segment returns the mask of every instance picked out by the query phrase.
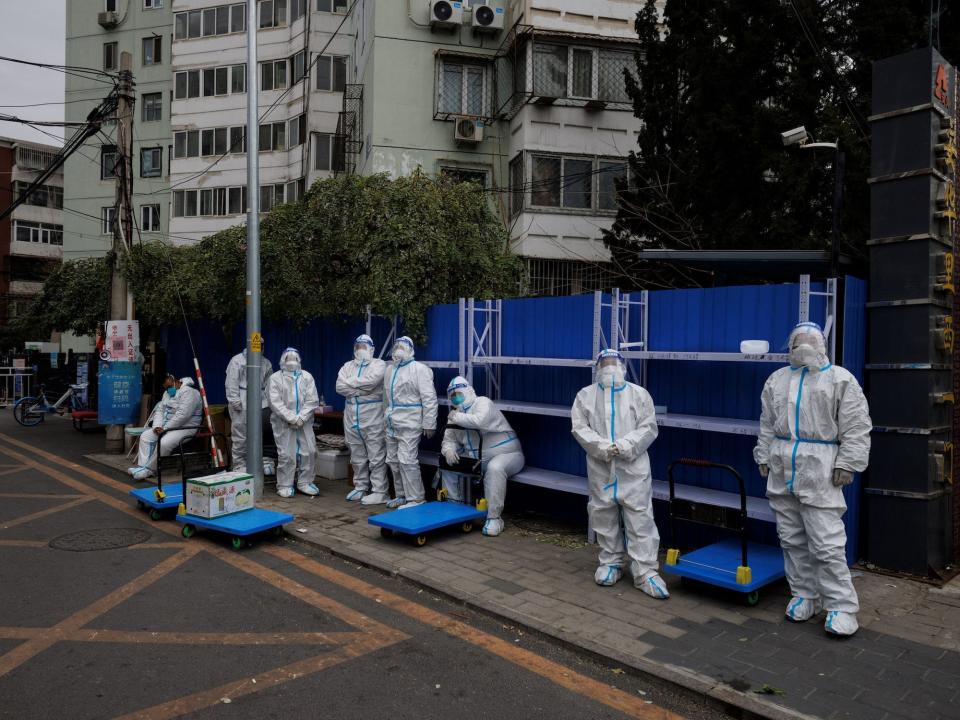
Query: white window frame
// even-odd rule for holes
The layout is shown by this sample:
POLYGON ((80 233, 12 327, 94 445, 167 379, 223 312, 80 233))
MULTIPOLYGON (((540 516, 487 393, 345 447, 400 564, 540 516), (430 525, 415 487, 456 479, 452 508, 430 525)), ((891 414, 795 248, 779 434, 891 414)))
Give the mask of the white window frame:
POLYGON ((141 231, 146 232, 161 232, 160 217, 160 204, 153 204, 151 205, 141 205, 141 231))
POLYGON ((437 111, 446 114, 474 117, 489 117, 490 111, 491 69, 489 63, 477 62, 467 59, 452 58, 440 58, 439 74, 437 80, 437 111), (446 110, 441 110, 444 106, 443 92, 445 67, 448 65, 461 67, 461 103, 459 112, 450 112, 446 110), (468 94, 468 74, 465 70, 469 67, 478 68, 482 71, 482 101, 481 114, 477 115, 467 112, 468 94))
POLYGON ((104 0, 104 12, 117 12, 117 7, 120 0, 104 0))
POLYGON ((257 21, 258 29, 267 29, 287 27, 289 24, 289 4, 287 0, 249 0, 257 2, 257 21), (271 24, 265 25, 261 24, 262 12, 262 6, 266 3, 271 3, 271 24), (284 17, 282 22, 278 22, 277 17, 278 16, 277 9, 281 2, 284 8, 284 17))
POLYGON ((474 173, 483 175, 483 181, 481 185, 484 189, 488 189, 491 175, 491 168, 480 166, 462 166, 453 164, 441 163, 438 167, 438 175, 457 173, 474 173))
POLYGON ((599 76, 599 53, 598 48, 589 46, 571 45, 567 47, 567 93, 566 97, 570 99, 587 100, 595 100, 598 94, 599 76), (575 51, 585 52, 589 52, 591 56, 591 94, 588 96, 574 94, 574 59, 575 51))
POLYGON ((328 66, 328 76, 330 80, 330 84, 329 88, 320 87, 320 80, 321 76, 318 70, 316 73, 316 81, 314 85, 314 89, 319 92, 343 92, 348 81, 349 65, 349 56, 332 54, 328 55, 325 54, 314 57, 314 66, 319 67, 320 62, 326 62, 328 66), (336 75, 334 62, 343 60, 344 70, 344 88, 340 89, 336 89, 336 75))
POLYGON ((117 169, 116 169, 118 154, 116 145, 101 146, 100 159, 100 179, 103 181, 113 181, 116 177, 117 169), (113 174, 107 175, 105 173, 107 167, 104 163, 106 155, 111 153, 114 157, 114 161, 112 171, 113 174), (113 148, 113 150, 108 152, 107 147, 113 148))
POLYGON ((312 161, 313 170, 317 172, 332 172, 334 164, 334 133, 318 132, 311 133, 314 145, 313 152, 313 163, 312 161), (321 142, 325 142, 327 147, 327 168, 321 168, 317 166, 317 153, 321 142))
POLYGON ((163 9, 163 0, 143 0, 143 9, 146 10, 163 9))
POLYGON ((106 206, 101 208, 101 235, 113 235, 113 227, 116 221, 116 206, 106 206))
POLYGON ((330 10, 321 9, 320 4, 323 0, 317 0, 316 5, 316 12, 323 12, 333 14, 345 14, 349 8, 349 0, 328 0, 331 8, 330 10), (336 9, 339 2, 342 9, 336 9))
POLYGON ((141 64, 145 67, 151 67, 164 64, 162 58, 163 53, 162 46, 163 48, 162 35, 150 35, 141 39, 141 64), (151 62, 147 63, 146 42, 152 42, 153 58, 151 62), (159 53, 157 51, 159 47, 159 53))
POLYGON ((162 146, 140 148, 140 178, 157 178, 163 176, 163 161, 162 146), (156 155, 158 159, 157 167, 151 169, 151 174, 144 174, 144 158, 148 153, 152 156, 156 155))
POLYGON ((103 69, 106 71, 116 71, 118 68, 118 44, 115 40, 114 42, 108 42, 103 44, 103 69), (112 63, 108 68, 107 61, 107 47, 112 48, 112 63))
POLYGON ((141 105, 142 109, 141 114, 141 122, 157 122, 163 120, 163 92, 157 93, 143 93, 141 96, 141 105), (159 116, 154 118, 147 118, 147 100, 148 98, 152 99, 159 98, 159 116))

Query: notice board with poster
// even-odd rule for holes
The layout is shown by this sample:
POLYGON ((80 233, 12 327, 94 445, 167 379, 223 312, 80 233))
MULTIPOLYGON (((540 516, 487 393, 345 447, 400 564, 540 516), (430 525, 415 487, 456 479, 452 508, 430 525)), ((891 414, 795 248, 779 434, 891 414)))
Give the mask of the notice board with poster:
POLYGON ((135 424, 139 422, 141 394, 141 364, 137 362, 115 361, 117 362, 100 362, 98 374, 98 423, 102 425, 112 425, 135 424))

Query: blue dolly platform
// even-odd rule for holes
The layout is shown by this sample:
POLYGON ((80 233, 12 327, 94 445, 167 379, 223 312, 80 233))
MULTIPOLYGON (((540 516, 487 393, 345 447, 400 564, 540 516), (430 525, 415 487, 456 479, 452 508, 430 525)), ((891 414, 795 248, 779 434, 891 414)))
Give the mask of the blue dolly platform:
POLYGON ((257 508, 250 509, 211 519, 187 514, 177 514, 176 521, 184 524, 181 533, 186 539, 192 537, 198 528, 210 530, 231 536, 232 547, 237 550, 252 544, 249 540, 250 536, 271 531, 278 537, 283 534, 283 525, 293 521, 294 517, 290 514, 257 508))
POLYGON ((427 532, 443 527, 459 525, 464 532, 471 532, 474 522, 486 520, 486 510, 478 510, 474 506, 451 501, 436 501, 426 503, 412 508, 402 509, 370 516, 367 521, 372 525, 380 527, 382 536, 390 537, 396 534, 411 536, 418 547, 427 543, 427 532))
POLYGON ((153 486, 145 488, 133 489, 128 493, 137 501, 138 508, 147 510, 151 519, 157 521, 161 519, 166 511, 176 510, 184 497, 179 487, 171 488, 166 494, 165 499, 159 501, 156 497, 157 488, 153 486))
POLYGON ((681 459, 668 465, 669 509, 672 544, 663 567, 664 572, 712 585, 743 594, 749 606, 759 603, 759 589, 784 577, 783 551, 778 547, 747 542, 747 499, 744 481, 738 472, 730 466, 701 460, 681 459), (677 465, 724 470, 734 475, 738 482, 741 506, 737 509, 677 498, 675 494, 674 469, 677 465), (736 531, 740 536, 739 540, 726 539, 686 554, 680 553, 676 530, 676 520, 736 531))

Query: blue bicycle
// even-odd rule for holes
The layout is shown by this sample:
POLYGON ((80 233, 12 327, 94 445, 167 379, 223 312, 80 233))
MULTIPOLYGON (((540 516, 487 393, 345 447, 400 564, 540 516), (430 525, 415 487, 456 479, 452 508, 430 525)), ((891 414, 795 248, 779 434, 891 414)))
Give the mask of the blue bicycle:
POLYGON ((87 388, 87 384, 71 384, 59 399, 51 405, 45 394, 45 387, 41 383, 39 396, 30 396, 21 398, 14 406, 13 411, 14 417, 19 424, 29 427, 36 426, 43 422, 48 414, 56 414, 62 416, 68 411, 83 410, 84 406, 80 396, 81 392, 87 388))

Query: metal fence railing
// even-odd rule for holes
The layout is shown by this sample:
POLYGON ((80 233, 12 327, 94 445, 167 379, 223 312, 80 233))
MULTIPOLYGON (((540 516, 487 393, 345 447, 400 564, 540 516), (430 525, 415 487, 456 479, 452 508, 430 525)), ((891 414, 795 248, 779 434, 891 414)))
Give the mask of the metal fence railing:
POLYGON ((30 369, 10 367, 0 367, 0 404, 0 408, 5 408, 11 406, 18 400, 31 394, 34 373, 30 369))

